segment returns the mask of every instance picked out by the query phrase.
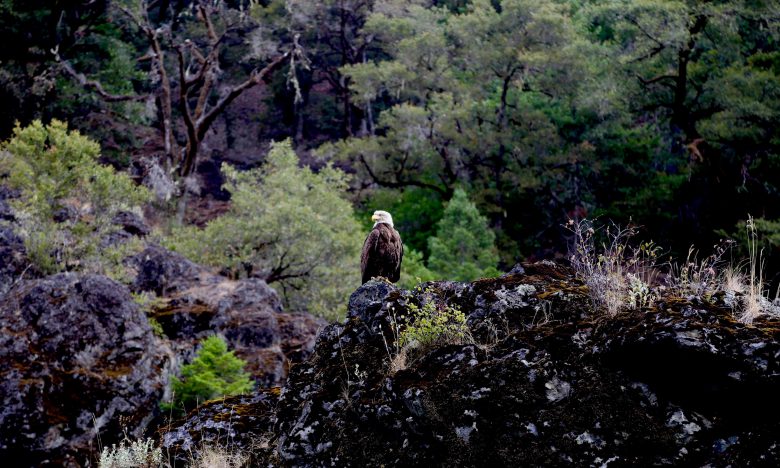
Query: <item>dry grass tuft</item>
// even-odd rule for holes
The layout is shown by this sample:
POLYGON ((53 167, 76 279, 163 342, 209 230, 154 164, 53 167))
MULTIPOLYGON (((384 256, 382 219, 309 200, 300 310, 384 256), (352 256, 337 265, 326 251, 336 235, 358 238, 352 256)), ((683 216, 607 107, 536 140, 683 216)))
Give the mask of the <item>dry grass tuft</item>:
POLYGON ((749 258, 736 266, 731 265, 724 259, 736 242, 728 240, 715 247, 713 254, 700 260, 696 251, 692 246, 684 264, 670 264, 662 286, 654 287, 662 264, 657 263, 659 248, 652 243, 636 243, 630 242, 637 232, 635 228, 623 228, 613 225, 604 229, 604 242, 597 248, 595 238, 598 232, 591 221, 584 220, 577 222, 570 220, 565 227, 573 233, 573 247, 569 258, 578 276, 588 286, 593 306, 613 317, 622 310, 640 309, 651 306, 661 294, 679 297, 709 299, 719 291, 726 292, 726 303, 732 306, 739 321, 749 324, 762 315, 774 315, 780 317, 780 289, 774 299, 770 299, 763 277, 765 266, 763 251, 758 248, 758 237, 753 218, 749 217, 746 224, 749 258))
POLYGON ((246 465, 248 459, 245 455, 233 451, 229 451, 223 447, 205 447, 199 451, 199 457, 192 460, 191 467, 194 468, 240 468, 246 465))
POLYGON ((622 228, 613 224, 604 230, 604 241, 597 247, 595 238, 599 232, 589 220, 576 221, 570 220, 565 227, 573 234, 573 243, 569 259, 579 278, 588 286, 591 300, 597 309, 606 311, 608 315, 613 316, 625 309, 639 309, 651 306, 655 297, 650 286, 655 283, 658 272, 657 263, 659 248, 651 242, 645 242, 634 245, 631 241, 637 232, 636 228, 622 228))
POLYGON ((714 246, 713 253, 699 261, 698 253, 692 246, 689 250, 686 260, 682 265, 672 264, 665 282, 667 289, 672 293, 681 297, 709 297, 716 292, 721 289, 723 280, 722 275, 725 264, 724 257, 734 245, 734 241, 724 241, 718 245, 714 246))
POLYGON ((763 254, 763 249, 758 248, 759 240, 753 217, 749 215, 746 224, 749 257, 744 267, 749 271, 742 273, 740 279, 730 278, 732 287, 742 288, 742 308, 737 319, 744 323, 750 324, 757 318, 763 315, 771 315, 780 316, 780 297, 776 296, 774 301, 769 300, 769 292, 765 290, 766 285, 764 281, 765 260, 763 254))
POLYGON ((402 347, 398 353, 391 358, 389 367, 389 371, 391 375, 393 375, 402 370, 406 369, 408 365, 409 352, 407 347, 402 347))
POLYGON ((721 278, 721 287, 725 292, 735 294, 744 294, 747 290, 745 274, 730 265, 724 269, 721 278))

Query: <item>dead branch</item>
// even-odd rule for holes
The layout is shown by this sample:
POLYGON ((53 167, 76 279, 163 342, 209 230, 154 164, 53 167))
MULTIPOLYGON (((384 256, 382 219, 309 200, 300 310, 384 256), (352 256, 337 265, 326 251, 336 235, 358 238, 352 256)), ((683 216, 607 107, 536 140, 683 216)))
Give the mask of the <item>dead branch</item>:
POLYGON ((83 87, 87 89, 96 92, 101 98, 107 102, 116 102, 139 101, 145 100, 148 96, 146 95, 123 95, 113 94, 106 91, 102 84, 94 80, 89 80, 83 73, 78 73, 68 61, 62 60, 57 51, 55 49, 54 53, 55 57, 55 61, 59 63, 62 70, 76 81, 83 87))

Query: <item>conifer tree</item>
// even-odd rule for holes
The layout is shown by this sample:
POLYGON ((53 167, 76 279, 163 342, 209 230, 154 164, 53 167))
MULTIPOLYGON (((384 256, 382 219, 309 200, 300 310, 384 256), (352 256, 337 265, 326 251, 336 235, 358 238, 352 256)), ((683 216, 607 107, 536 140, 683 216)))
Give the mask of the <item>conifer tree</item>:
POLYGON ((437 225, 437 235, 429 240, 430 251, 429 268, 440 277, 453 280, 468 281, 483 277, 493 276, 497 274, 498 255, 494 243, 495 235, 488 225, 487 219, 480 214, 476 206, 470 201, 466 192, 461 189, 456 189, 445 210, 442 218, 437 225))
POLYGON ((191 363, 182 367, 180 377, 172 377, 172 384, 175 400, 173 404, 162 404, 163 408, 177 411, 183 408, 188 411, 198 404, 211 399, 244 393, 251 391, 253 387, 253 383, 248 373, 244 371, 246 362, 234 355, 233 351, 228 351, 227 344, 224 339, 217 335, 213 335, 204 340, 201 348, 191 363))

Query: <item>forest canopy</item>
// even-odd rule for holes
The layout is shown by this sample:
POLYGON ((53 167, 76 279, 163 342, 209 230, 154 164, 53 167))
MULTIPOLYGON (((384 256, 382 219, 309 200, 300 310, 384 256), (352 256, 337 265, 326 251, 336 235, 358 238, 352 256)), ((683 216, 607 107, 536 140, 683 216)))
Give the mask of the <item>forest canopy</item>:
POLYGON ((3 48, 0 54, 0 138, 5 141, 34 120, 60 119, 101 144, 100 161, 145 183, 156 196, 153 209, 181 226, 159 223, 169 242, 194 259, 275 282, 295 305, 324 313, 344 291, 357 285, 349 280, 372 210, 389 210, 406 244, 411 270, 406 277, 459 279, 508 269, 522 260, 563 257, 569 244, 566 220, 588 218, 642 227, 643 237, 657 241, 669 254, 684 257, 692 243, 704 251, 724 237, 740 238, 749 214, 760 228, 770 277, 780 270, 780 39, 780 3, 770 0, 190 0, 114 0, 63 2, 0 0, 3 48), (450 258, 455 238, 441 235, 442 229, 453 229, 464 215, 474 236, 460 243, 478 249, 469 269, 450 258), (318 272, 277 271, 280 265, 306 258, 300 251, 310 249, 322 255, 318 272), (335 229, 319 239, 302 232, 297 218, 335 229), (329 206, 333 219, 314 218, 293 201, 298 194, 317 214, 329 206), (282 208, 290 223, 264 215, 267 205, 282 208), (323 297, 306 296, 317 281, 323 297), (194 251, 210 245, 212 259, 194 251), (282 239, 268 234, 284 225, 282 239), (310 192, 295 192, 305 180, 310 192), (264 248, 246 250, 249 240, 264 248))

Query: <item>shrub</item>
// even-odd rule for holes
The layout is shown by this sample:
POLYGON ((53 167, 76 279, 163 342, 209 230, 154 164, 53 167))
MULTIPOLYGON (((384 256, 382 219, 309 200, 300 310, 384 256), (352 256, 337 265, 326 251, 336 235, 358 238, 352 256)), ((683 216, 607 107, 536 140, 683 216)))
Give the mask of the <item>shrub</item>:
POLYGON ((227 213, 212 221, 203 229, 188 227, 175 230, 164 242, 167 246, 198 262, 222 268, 234 276, 248 275, 263 278, 283 295, 288 310, 304 310, 335 320, 345 313, 345 298, 359 283, 359 258, 363 235, 354 217, 351 204, 343 198, 347 187, 347 175, 328 165, 316 173, 307 167, 299 167, 299 160, 288 141, 274 144, 262 168, 240 172, 225 164, 223 171, 228 182, 225 187, 232 195, 232 206, 227 213))
POLYGON ((126 439, 121 441, 119 446, 114 445, 110 448, 107 447, 102 450, 98 464, 98 468, 154 468, 163 466, 162 452, 160 448, 155 446, 154 441, 151 439, 132 441, 126 439))
MULTIPOLYGON (((151 439, 132 441, 126 438, 118 446, 114 445, 110 448, 104 448, 98 462, 98 468, 159 468, 172 466, 170 461, 164 462, 161 448, 155 446, 155 442, 151 439)), ((249 456, 236 450, 232 450, 222 446, 204 446, 192 452, 186 465, 195 468, 239 468, 246 465, 249 456)))
POLYGON ((577 222, 570 220, 566 226, 573 235, 573 243, 569 258, 577 275, 588 287, 590 298, 595 308, 606 311, 610 315, 615 315, 623 309, 638 309, 652 305, 654 297, 650 287, 657 272, 656 267, 659 248, 651 242, 644 242, 635 247, 630 242, 637 232, 635 228, 622 228, 613 225, 605 230, 605 240, 598 249, 596 243, 597 231, 591 221, 585 220, 577 222))
POLYGON ((201 348, 191 363, 182 367, 180 377, 172 377, 172 385, 175 401, 160 405, 164 410, 179 412, 183 409, 187 411, 207 400, 250 392, 254 386, 249 374, 244 369, 246 362, 235 356, 232 351, 228 351, 227 344, 221 336, 213 335, 202 341, 201 348))
POLYGON ((412 303, 408 304, 408 316, 406 317, 409 321, 406 327, 400 331, 398 339, 402 348, 414 347, 423 350, 445 344, 460 344, 466 342, 470 336, 465 316, 458 308, 447 305, 437 305, 433 300, 429 300, 420 307, 412 303))
POLYGON ((128 176, 98 162, 100 151, 99 145, 76 131, 68 131, 66 124, 54 120, 47 126, 36 120, 26 128, 16 127, 12 139, 2 144, 0 155, 0 176, 5 175, 10 186, 21 191, 21 197, 12 201, 20 235, 24 238, 29 257, 35 266, 46 274, 67 270, 78 270, 105 274, 119 280, 125 279, 122 259, 138 246, 131 244, 113 244, 108 241, 111 235, 121 230, 112 221, 119 212, 135 210, 150 197, 145 188, 137 186, 128 176))

